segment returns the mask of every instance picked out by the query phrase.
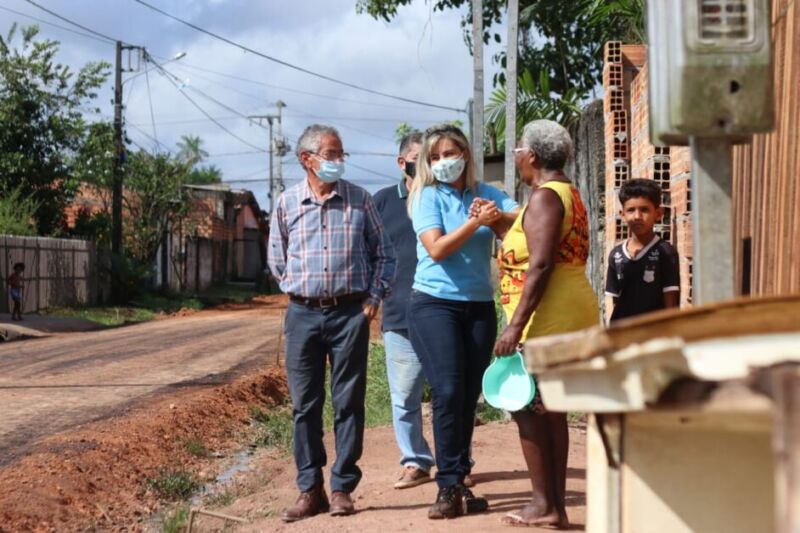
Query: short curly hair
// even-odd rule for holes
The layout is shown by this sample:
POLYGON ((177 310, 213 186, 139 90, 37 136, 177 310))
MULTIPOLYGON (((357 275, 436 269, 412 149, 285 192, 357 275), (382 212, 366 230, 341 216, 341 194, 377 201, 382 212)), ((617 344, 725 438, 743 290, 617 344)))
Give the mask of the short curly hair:
POLYGON ((661 204, 662 191, 660 185, 653 180, 637 178, 628 180, 624 182, 620 189, 619 194, 620 205, 624 206, 627 201, 633 198, 644 198, 652 202, 655 208, 659 208, 661 204))

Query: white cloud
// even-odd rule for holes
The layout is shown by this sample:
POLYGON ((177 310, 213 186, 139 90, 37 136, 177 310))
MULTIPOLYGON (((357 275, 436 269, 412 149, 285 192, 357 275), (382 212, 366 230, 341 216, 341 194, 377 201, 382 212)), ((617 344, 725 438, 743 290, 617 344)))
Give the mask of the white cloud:
MULTIPOLYGON (((461 11, 431 12, 429 2, 418 1, 402 9, 390 24, 355 13, 355 0, 250 1, 244 0, 150 0, 153 4, 201 26, 280 59, 329 76, 383 92, 462 109, 472 92, 472 59, 464 43, 460 21, 461 11)), ((400 120, 422 128, 439 119, 467 119, 464 114, 412 105, 373 95, 315 78, 247 53, 176 23, 129 0, 74 0, 66 1, 41 0, 49 9, 111 36, 147 46, 153 55, 168 57, 185 50, 186 58, 165 67, 231 108, 247 113, 275 112, 269 105, 278 99, 286 102, 284 128, 288 136, 296 135, 312 121, 332 123, 340 129, 348 151, 394 153, 393 133, 400 120), (325 95, 325 98, 253 84, 195 70, 191 65, 278 86, 325 95)), ((211 155, 251 150, 209 122, 175 123, 204 117, 161 75, 152 70, 149 75, 158 139, 170 147, 184 134, 200 135, 211 155)), ((42 34, 63 41, 61 59, 75 67, 92 60, 113 61, 113 46, 42 25, 42 34)), ((126 120, 151 135, 152 130, 145 75, 126 83, 126 120)), ((257 177, 267 179, 267 153, 214 159, 208 161, 221 167, 227 180, 263 170, 257 177)), ((259 146, 267 146, 267 132, 242 120, 226 119, 220 121, 237 135, 259 146)), ((352 163, 392 176, 398 175, 392 157, 352 156, 352 163)), ((374 191, 391 182, 350 166, 347 176, 374 191)), ((189 91, 190 95, 214 117, 229 117, 233 114, 189 91)), ((54 19, 20 0, 8 0, 8 7, 49 20, 54 19)), ((95 102, 108 115, 112 115, 110 83, 95 102)), ((489 60, 498 47, 494 45, 485 51, 487 95, 495 68, 489 60)), ((262 205, 267 205, 265 183, 240 183, 255 191, 262 205)), ((28 21, 1 11, 0 31, 6 32, 13 20, 28 21)), ((144 146, 152 145, 150 139, 132 126, 128 135, 144 146)), ((301 178, 298 165, 288 164, 283 175, 291 178, 301 178)))

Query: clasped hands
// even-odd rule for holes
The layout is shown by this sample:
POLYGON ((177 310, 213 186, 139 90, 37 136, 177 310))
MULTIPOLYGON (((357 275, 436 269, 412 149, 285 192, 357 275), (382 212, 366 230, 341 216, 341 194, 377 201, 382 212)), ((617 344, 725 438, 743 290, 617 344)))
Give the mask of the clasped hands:
POLYGON ((482 225, 491 226, 501 219, 502 213, 498 208, 495 202, 481 198, 475 198, 472 203, 469 209, 469 218, 475 218, 482 225))

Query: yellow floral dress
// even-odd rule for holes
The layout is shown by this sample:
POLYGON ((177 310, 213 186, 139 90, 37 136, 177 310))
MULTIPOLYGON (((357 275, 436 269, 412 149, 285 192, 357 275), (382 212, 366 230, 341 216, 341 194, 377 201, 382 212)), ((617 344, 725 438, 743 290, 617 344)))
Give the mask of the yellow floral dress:
MULTIPOLYGON (((557 253, 556 263, 541 301, 523 331, 522 341, 535 337, 569 332, 599 324, 599 308, 596 297, 585 275, 586 262, 589 255, 589 230, 587 214, 578 190, 569 182, 549 181, 539 187, 553 190, 561 200, 564 210, 560 244, 557 253)), ((504 239, 498 257, 500 276, 501 302, 508 324, 519 302, 529 265, 529 253, 522 223, 527 205, 519 214, 504 239)))

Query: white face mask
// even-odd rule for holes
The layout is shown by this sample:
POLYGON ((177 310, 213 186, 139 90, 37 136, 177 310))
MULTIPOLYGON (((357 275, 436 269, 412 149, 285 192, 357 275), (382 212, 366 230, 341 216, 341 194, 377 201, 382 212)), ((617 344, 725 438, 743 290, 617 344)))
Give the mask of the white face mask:
POLYGON ((432 165, 431 169, 437 181, 444 183, 452 183, 458 180, 464 170, 466 164, 462 156, 456 159, 444 159, 439 161, 432 165))

